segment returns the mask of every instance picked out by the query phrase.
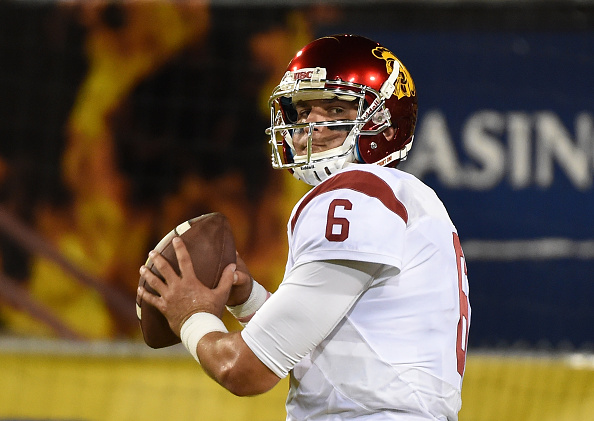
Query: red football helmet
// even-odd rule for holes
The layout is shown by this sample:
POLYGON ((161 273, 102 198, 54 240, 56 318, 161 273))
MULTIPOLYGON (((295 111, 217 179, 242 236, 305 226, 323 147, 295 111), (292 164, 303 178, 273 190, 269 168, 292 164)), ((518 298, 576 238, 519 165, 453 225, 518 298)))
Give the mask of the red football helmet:
POLYGON ((414 83, 407 69, 392 52, 375 41, 357 35, 336 35, 320 38, 310 43, 300 50, 291 61, 281 82, 273 91, 269 101, 271 111, 270 144, 272 148, 272 164, 274 168, 290 169, 296 177, 312 185, 316 185, 338 170, 351 163, 366 163, 393 167, 406 158, 412 144, 417 115, 417 98, 414 83), (300 100, 333 99, 358 101, 358 115, 356 119, 311 123, 298 123, 294 103, 300 100), (324 152, 312 153, 312 135, 314 127, 331 126, 350 127, 343 145, 324 152), (292 140, 294 131, 309 129, 309 139, 306 155, 296 155, 292 140), (395 135, 388 138, 382 133, 389 127, 394 127, 395 135))

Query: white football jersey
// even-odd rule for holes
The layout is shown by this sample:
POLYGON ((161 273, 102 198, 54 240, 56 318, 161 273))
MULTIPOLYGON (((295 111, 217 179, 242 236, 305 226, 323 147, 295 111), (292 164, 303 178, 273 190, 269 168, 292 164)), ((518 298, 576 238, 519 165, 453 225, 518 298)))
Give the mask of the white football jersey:
POLYGON ((286 272, 312 261, 344 260, 380 263, 385 268, 361 294, 325 339, 293 366, 287 405, 287 420, 315 420, 334 421, 352 419, 379 420, 456 420, 461 404, 461 389, 470 316, 465 262, 456 229, 435 192, 413 176, 398 170, 371 165, 352 165, 312 189, 296 205, 288 223, 289 253, 286 272))

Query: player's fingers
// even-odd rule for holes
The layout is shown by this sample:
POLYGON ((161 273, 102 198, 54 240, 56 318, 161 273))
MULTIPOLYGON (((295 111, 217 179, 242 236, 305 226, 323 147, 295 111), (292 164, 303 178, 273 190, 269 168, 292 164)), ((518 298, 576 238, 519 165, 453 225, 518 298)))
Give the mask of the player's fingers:
POLYGON ((223 294, 229 294, 230 289, 236 281, 238 273, 237 272, 237 266, 235 263, 231 263, 224 268, 221 277, 217 286, 214 290, 216 293, 223 294))
POLYGON ((151 305, 161 311, 162 311, 162 299, 158 296, 151 293, 143 287, 139 285, 137 292, 137 294, 142 302, 147 303, 151 305))
POLYGON ((172 241, 173 246, 175 251, 179 266, 181 275, 182 278, 188 276, 195 276, 192 261, 189 253, 183 241, 180 237, 175 237, 172 241))
MULTIPOLYGON (((145 280, 151 288, 152 287, 161 297, 165 293, 168 287, 165 283, 145 266, 143 265, 140 269, 140 274, 145 280)), ((147 291, 145 295, 154 295, 147 291)))
POLYGON ((153 261, 154 265, 158 270, 161 275, 169 282, 170 282, 178 278, 177 274, 166 259, 159 253, 153 250, 149 254, 149 258, 153 261))
POLYGON ((237 266, 237 270, 241 271, 247 274, 249 274, 249 270, 247 266, 237 251, 236 252, 236 258, 237 266))
POLYGON ((252 279, 252 278, 248 271, 241 270, 238 265, 238 267, 234 276, 234 285, 240 286, 245 285, 251 285, 252 279))

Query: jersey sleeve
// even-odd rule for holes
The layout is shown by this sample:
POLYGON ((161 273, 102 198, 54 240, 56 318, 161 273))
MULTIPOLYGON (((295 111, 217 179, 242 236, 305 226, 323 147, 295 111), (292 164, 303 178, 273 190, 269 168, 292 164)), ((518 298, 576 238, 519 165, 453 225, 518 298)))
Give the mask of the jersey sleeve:
POLYGON ((311 262, 294 268, 283 281, 279 288, 259 310, 241 333, 243 340, 257 357, 280 378, 286 377, 291 369, 328 336, 384 267, 378 264, 347 261, 311 262))
POLYGON ((360 171, 349 171, 338 175, 310 191, 296 207, 289 223, 290 258, 292 265, 297 265, 310 261, 334 259, 342 259, 381 263, 400 268, 402 263, 404 238, 408 216, 405 207, 396 197, 389 185, 376 175, 360 171))

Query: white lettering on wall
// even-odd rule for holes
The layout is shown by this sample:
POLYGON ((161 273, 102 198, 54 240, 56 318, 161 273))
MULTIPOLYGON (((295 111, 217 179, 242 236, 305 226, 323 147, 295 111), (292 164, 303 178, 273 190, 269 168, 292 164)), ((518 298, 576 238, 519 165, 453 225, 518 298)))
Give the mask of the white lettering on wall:
POLYGON ((536 136, 536 184, 542 187, 547 187, 552 184, 554 177, 554 163, 558 164, 576 188, 584 190, 590 187, 592 182, 591 160, 588 152, 590 139, 578 139, 577 143, 572 140, 570 135, 557 116, 551 112, 537 113, 535 126, 536 136))
POLYGON ((414 174, 421 178, 426 172, 434 172, 441 183, 448 187, 454 188, 460 186, 460 181, 458 177, 460 173, 460 166, 453 140, 452 140, 445 116, 437 110, 426 114, 421 124, 417 128, 413 147, 414 157, 408 159, 403 164, 403 168, 406 163, 406 171, 414 174))
POLYGON ((481 190, 488 190, 499 184, 505 175, 506 152, 501 141, 507 124, 503 115, 492 111, 482 111, 474 114, 467 120, 462 130, 462 145, 471 162, 465 165, 463 171, 466 185, 472 189, 481 190))
POLYGON ((527 113, 513 112, 508 114, 507 122, 508 142, 508 176, 509 182, 513 189, 522 189, 528 187, 532 181, 532 172, 533 168, 532 161, 532 143, 531 139, 532 129, 531 118, 527 113))
POLYGON ((488 190, 506 181, 512 189, 523 189, 533 186, 548 188, 558 176, 565 176, 578 191, 592 189, 594 169, 594 115, 584 112, 575 118, 575 139, 556 113, 547 111, 533 113, 517 112, 503 113, 491 110, 482 110, 470 115, 463 125, 461 132, 460 150, 457 149, 445 116, 442 112, 435 110, 425 114, 417 126, 415 144, 409 158, 401 165, 402 169, 421 178, 433 173, 441 184, 450 188, 488 190))

